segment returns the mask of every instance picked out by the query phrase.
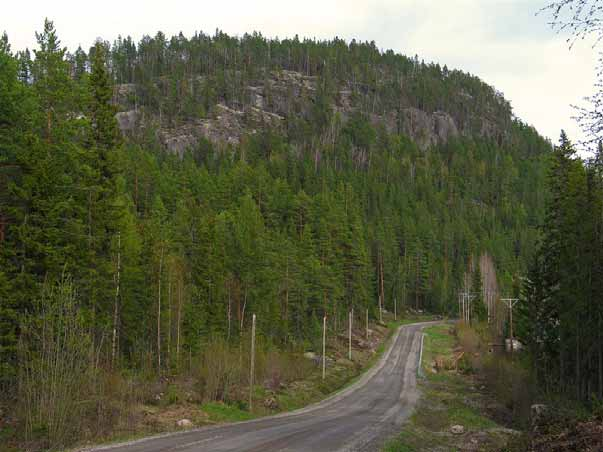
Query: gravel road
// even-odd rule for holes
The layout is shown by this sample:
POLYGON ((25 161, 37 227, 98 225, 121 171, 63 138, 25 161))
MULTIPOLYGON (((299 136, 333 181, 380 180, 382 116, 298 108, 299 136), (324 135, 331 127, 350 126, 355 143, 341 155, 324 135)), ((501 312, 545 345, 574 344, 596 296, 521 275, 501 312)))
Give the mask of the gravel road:
POLYGON ((154 452, 177 451, 182 452, 205 451, 235 451, 239 452, 298 451, 320 452, 327 451, 377 451, 388 438, 400 431, 401 424, 411 413, 419 397, 416 385, 417 368, 420 354, 422 329, 433 322, 412 324, 400 327, 395 334, 388 349, 377 364, 358 381, 341 392, 321 402, 296 411, 250 421, 215 426, 147 438, 131 442, 94 448, 87 451, 136 452, 154 452))

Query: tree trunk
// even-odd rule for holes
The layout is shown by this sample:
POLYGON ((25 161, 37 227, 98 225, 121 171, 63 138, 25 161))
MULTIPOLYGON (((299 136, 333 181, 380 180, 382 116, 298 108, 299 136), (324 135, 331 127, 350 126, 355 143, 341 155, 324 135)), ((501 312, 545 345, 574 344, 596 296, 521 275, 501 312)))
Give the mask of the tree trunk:
POLYGON ((7 223, 6 217, 2 214, 0 212, 0 246, 5 239, 5 227, 7 223))
POLYGON ((117 347, 118 324, 119 308, 120 284, 120 277, 121 255, 121 236, 119 231, 118 234, 118 245, 117 260, 115 282, 115 291, 113 319, 112 344, 111 365, 112 370, 114 365, 117 347))
POLYGON ((247 287, 245 287, 244 301, 241 313, 240 314, 240 333, 242 333, 244 324, 244 318, 247 300, 247 287))

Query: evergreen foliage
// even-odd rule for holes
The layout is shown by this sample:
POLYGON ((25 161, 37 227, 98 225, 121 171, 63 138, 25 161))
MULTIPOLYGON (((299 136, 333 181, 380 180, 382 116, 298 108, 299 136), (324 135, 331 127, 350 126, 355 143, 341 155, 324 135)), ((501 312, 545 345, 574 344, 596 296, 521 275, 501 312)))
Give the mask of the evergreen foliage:
POLYGON ((552 153, 548 181, 549 195, 547 199, 542 239, 531 265, 527 280, 524 286, 523 301, 518 305, 520 333, 522 339, 529 347, 533 356, 536 373, 548 391, 556 393, 566 393, 580 400, 588 400, 594 396, 601 398, 603 394, 603 371, 602 314, 601 293, 603 258, 601 237, 603 216, 603 174, 601 170, 601 145, 593 160, 584 161, 577 157, 573 145, 563 131, 559 143, 552 153))
MULTIPOLYGON (((474 76, 376 49, 375 43, 332 41, 268 40, 257 34, 234 38, 224 34, 145 38, 137 45, 128 37, 109 46, 99 41, 88 54, 79 48, 73 56, 62 49, 52 22, 46 21, 32 60, 27 51, 12 55, 6 42, 0 48, 0 350, 4 383, 14 382, 17 343, 22 322, 46 288, 68 276, 79 297, 83 320, 103 362, 141 369, 151 354, 158 372, 181 369, 186 356, 200 352, 210 339, 218 336, 235 343, 244 339, 252 312, 258 315, 258 332, 273 344, 311 344, 319 337, 320 319, 326 313, 333 325, 343 325, 349 309, 377 317, 379 296, 387 310, 411 308, 456 315, 456 294, 470 258, 486 250, 495 258, 502 288, 510 286, 513 276, 525 272, 539 235, 537 228, 543 217, 543 187, 550 146, 533 129, 514 119, 503 96, 474 76), (272 71, 295 71, 320 78, 312 109, 303 111, 293 92, 286 107, 295 112, 282 130, 262 123, 239 143, 222 147, 206 140, 179 156, 163 151, 157 129, 208 115, 216 103, 249 105, 249 82, 268 85, 272 71), (445 110, 458 116, 464 135, 423 152, 408 137, 373 124, 370 114, 412 104, 428 111, 445 110), (122 139, 115 120, 114 84, 135 84, 131 106, 159 118, 157 127, 150 125, 122 139), (343 83, 350 86, 357 113, 345 119, 333 108, 334 86, 343 83), (501 133, 488 139, 472 133, 481 116, 489 116, 501 133)), ((571 170, 571 197, 580 199, 582 186, 592 180, 576 169, 571 170)), ((561 156, 555 170, 565 174, 578 163, 561 156)), ((569 311, 558 313, 570 323, 592 318, 569 311)), ((585 224, 558 222, 558 234, 573 233, 571 227, 585 224)), ((590 290, 572 279, 572 290, 590 290)))

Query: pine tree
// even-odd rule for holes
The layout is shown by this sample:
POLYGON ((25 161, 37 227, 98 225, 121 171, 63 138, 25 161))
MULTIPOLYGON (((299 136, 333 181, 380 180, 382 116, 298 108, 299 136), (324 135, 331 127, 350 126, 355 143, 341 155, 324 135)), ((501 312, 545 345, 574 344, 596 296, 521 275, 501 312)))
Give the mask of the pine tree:
POLYGON ((61 43, 58 37, 52 21, 45 19, 42 33, 35 33, 39 49, 34 50, 35 60, 32 66, 32 73, 35 91, 38 95, 45 118, 45 139, 49 143, 58 138, 56 129, 61 130, 60 123, 64 121, 74 106, 70 98, 72 83, 69 76, 69 64, 66 58, 66 48, 61 48, 61 43))

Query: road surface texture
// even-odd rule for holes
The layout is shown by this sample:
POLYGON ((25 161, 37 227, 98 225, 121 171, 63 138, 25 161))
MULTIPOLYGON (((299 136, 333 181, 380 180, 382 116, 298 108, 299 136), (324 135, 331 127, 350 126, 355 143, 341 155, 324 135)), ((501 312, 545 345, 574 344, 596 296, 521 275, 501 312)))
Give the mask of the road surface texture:
POLYGON ((401 424, 411 413, 419 396, 416 386, 416 380, 421 344, 422 328, 431 323, 418 323, 400 327, 391 341, 391 345, 379 362, 354 384, 324 401, 296 411, 244 422, 209 427, 153 437, 131 442, 96 448, 87 450, 118 452, 159 452, 176 451, 180 452, 209 451, 265 452, 272 451, 377 451, 388 438, 400 431, 401 424))

